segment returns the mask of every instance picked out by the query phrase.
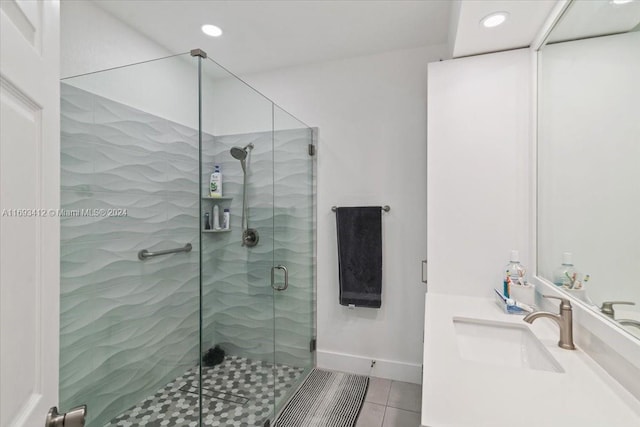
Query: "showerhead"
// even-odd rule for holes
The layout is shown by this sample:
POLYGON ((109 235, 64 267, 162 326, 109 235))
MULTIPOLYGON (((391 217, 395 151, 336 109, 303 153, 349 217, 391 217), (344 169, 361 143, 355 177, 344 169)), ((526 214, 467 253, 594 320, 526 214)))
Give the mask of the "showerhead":
POLYGON ((246 159, 248 152, 245 150, 239 147, 232 147, 230 151, 231 155, 236 159, 242 161, 246 159))
POLYGON ((238 160, 243 161, 245 160, 248 154, 248 150, 250 150, 254 148, 253 143, 252 145, 251 143, 246 146, 242 148, 238 147, 235 146, 231 148, 230 152, 233 157, 238 160))
POLYGON ((234 146, 230 150, 231 155, 236 159, 240 160, 242 169, 244 174, 246 174, 246 163, 245 161, 248 155, 248 152, 254 148, 254 144, 250 143, 242 148, 234 146))

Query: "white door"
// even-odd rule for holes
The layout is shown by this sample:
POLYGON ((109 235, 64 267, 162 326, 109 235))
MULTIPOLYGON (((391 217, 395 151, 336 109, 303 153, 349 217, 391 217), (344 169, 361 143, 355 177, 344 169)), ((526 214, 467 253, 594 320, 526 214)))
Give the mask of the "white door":
POLYGON ((59 312, 59 220, 55 212, 59 205, 59 1, 0 0, 0 209, 1 213, 0 226, 0 427, 43 427, 49 407, 57 405, 58 392, 59 312))

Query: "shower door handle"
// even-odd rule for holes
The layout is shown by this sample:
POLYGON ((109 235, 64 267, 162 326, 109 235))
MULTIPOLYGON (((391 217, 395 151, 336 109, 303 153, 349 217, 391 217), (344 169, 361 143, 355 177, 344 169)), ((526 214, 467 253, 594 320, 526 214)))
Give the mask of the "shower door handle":
POLYGON ((283 265, 278 265, 271 268, 271 286, 274 290, 279 291, 283 291, 287 289, 288 287, 288 272, 287 268, 283 265), (275 284, 275 269, 279 269, 284 271, 284 286, 282 287, 276 287, 275 284))
POLYGON ((85 424, 87 409, 87 405, 82 405, 68 411, 67 413, 60 414, 55 406, 50 409, 45 422, 45 427, 83 427, 85 424))

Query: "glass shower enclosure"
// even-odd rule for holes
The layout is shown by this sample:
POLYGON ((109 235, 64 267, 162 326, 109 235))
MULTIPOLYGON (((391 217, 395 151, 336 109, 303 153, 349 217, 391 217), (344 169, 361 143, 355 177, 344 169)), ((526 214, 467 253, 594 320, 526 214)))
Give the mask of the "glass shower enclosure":
POLYGON ((60 405, 63 410, 82 404, 88 404, 88 426, 147 426, 268 425, 314 365, 315 199, 314 131, 196 49, 189 53, 66 79, 61 84, 61 300, 60 405), (222 194, 212 198, 209 178, 217 164, 222 174, 222 194), (228 212, 229 228, 223 228, 223 214, 228 212))

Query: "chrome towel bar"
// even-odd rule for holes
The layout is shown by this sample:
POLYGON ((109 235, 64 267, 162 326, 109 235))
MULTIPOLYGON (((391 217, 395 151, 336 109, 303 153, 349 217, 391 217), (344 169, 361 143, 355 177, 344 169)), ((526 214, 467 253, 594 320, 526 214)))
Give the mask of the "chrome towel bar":
POLYGON ((157 256, 164 255, 181 252, 189 252, 193 249, 191 243, 187 243, 184 247, 154 252, 150 252, 145 249, 138 251, 138 257, 140 260, 144 260, 148 258, 157 256))
MULTIPOLYGON (((380 208, 384 211, 387 212, 391 211, 390 210, 390 206, 389 205, 385 205, 380 208)), ((332 206, 331 210, 335 213, 338 207, 336 206, 332 206)))

